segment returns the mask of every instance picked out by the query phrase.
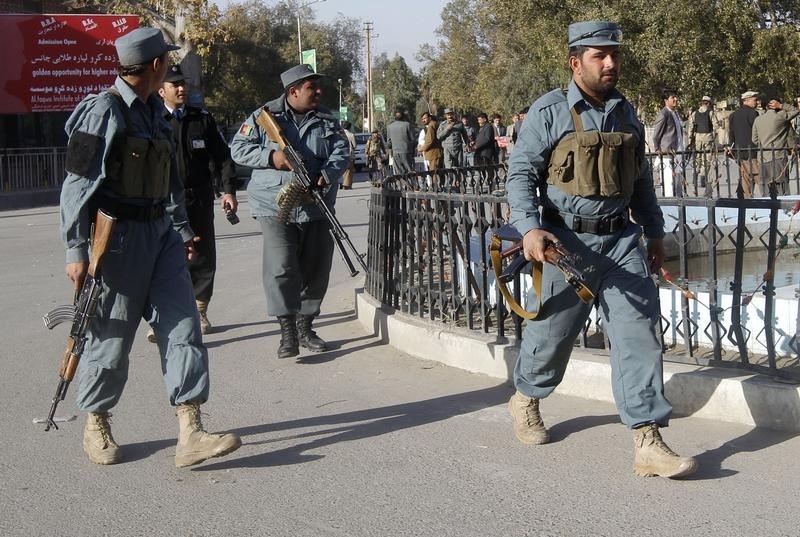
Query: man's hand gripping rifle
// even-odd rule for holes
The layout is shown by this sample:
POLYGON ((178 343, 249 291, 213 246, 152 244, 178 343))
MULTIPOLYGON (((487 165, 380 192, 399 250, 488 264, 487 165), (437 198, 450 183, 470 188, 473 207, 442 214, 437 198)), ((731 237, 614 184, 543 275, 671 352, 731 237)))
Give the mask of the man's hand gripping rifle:
POLYGON ((51 427, 58 429, 54 417, 58 403, 65 398, 69 384, 73 379, 87 339, 86 335, 90 321, 94 317, 102 287, 100 270, 103 257, 108 250, 110 239, 117 219, 98 210, 91 242, 91 256, 86 276, 80 288, 76 293, 73 305, 59 306, 42 317, 48 330, 66 321, 73 321, 59 371, 60 380, 47 417, 45 431, 49 431, 51 427))
MULTIPOLYGON (((524 256, 522 239, 517 241, 508 249, 502 250, 502 241, 507 240, 516 241, 519 237, 502 237, 496 234, 491 237, 490 254, 495 275, 501 292, 511 309, 521 317, 528 319, 535 319, 541 307, 541 301, 542 293, 541 286, 543 265, 539 262, 526 260, 524 256), (540 308, 535 312, 530 312, 521 307, 514 299, 507 287, 508 283, 515 280, 519 273, 529 264, 533 265, 532 271, 533 285, 539 301, 540 308), (502 266, 503 259, 514 256, 503 270, 502 266)), ((562 243, 545 240, 545 260, 563 273, 567 282, 573 287, 581 300, 588 305, 596 298, 587 285, 584 273, 573 265, 574 254, 570 253, 562 243)))
POLYGON ((352 251, 361 267, 366 273, 367 267, 362 256, 356 249, 338 220, 325 203, 321 189, 316 186, 316 182, 309 174, 303 162, 301 155, 291 146, 273 115, 263 108, 256 120, 257 124, 264 130, 270 140, 278 144, 284 154, 296 176, 297 183, 290 184, 288 193, 282 191, 279 197, 279 217, 284 221, 288 219, 290 210, 302 203, 302 199, 310 195, 314 203, 323 214, 329 225, 329 232, 343 260, 347 266, 352 277, 359 274, 345 248, 344 243, 352 251))

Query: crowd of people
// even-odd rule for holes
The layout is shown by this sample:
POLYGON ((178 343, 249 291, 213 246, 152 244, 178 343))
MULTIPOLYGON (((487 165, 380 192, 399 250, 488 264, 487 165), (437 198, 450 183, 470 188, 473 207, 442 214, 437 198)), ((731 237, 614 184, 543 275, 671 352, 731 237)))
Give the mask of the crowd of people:
POLYGON ((720 181, 719 177, 710 177, 714 160, 723 155, 738 162, 739 177, 737 193, 740 198, 751 198, 755 196, 784 195, 788 193, 790 163, 794 158, 800 130, 797 107, 787 103, 778 95, 762 95, 749 89, 740 95, 740 106, 734 111, 729 111, 726 101, 714 107, 711 97, 703 96, 698 106, 689 108, 688 115, 681 115, 679 95, 673 90, 664 90, 663 105, 652 127, 652 149, 658 156, 654 164, 654 172, 662 185, 666 195, 681 195, 682 183, 674 177, 685 169, 683 163, 691 157, 695 158, 691 187, 694 195, 720 181))
MULTIPOLYGON (((726 100, 715 104, 710 96, 703 96, 698 104, 682 111, 677 91, 665 89, 662 96, 663 104, 646 135, 646 149, 657 156, 651 161, 655 184, 666 196, 710 193, 721 179, 713 161, 724 156, 738 162, 739 179, 735 189, 739 197, 769 196, 773 192, 779 195, 787 195, 790 165, 800 138, 800 110, 777 95, 764 96, 752 90, 741 94, 740 106, 734 111, 726 100), (693 159, 691 173, 687 172, 686 163, 693 159)), ((389 163, 393 164, 393 174, 414 171, 414 166, 405 164, 409 157, 413 158, 412 146, 422 158, 424 170, 505 163, 513 151, 529 107, 525 107, 512 115, 510 124, 506 127, 500 114, 457 115, 455 109, 443 108, 443 119, 427 111, 419 117, 420 130, 410 123, 407 113, 401 109, 395 110, 394 119, 386 127, 386 145, 380 145, 381 160, 368 160, 370 174, 389 163)), ((379 139, 377 128, 372 135, 379 139)))
POLYGON ((415 135, 415 126, 410 123, 407 112, 401 109, 394 110, 394 119, 386 127, 386 149, 395 173, 407 173, 415 170, 413 159, 415 154, 422 155, 424 170, 470 166, 481 166, 505 162, 513 149, 521 123, 528 111, 527 107, 512 115, 512 124, 505 126, 501 115, 496 113, 490 117, 485 113, 480 113, 475 116, 465 114, 459 117, 452 108, 444 108, 442 121, 430 112, 423 113, 419 118, 422 129, 415 135))

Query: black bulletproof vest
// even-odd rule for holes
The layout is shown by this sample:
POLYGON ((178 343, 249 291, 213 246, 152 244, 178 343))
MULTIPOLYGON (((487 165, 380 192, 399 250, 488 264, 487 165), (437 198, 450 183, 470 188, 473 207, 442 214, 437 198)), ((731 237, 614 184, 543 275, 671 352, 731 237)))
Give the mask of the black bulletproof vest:
POLYGON ((695 133, 712 133, 712 127, 710 115, 710 109, 705 112, 699 112, 699 111, 695 113, 695 133))

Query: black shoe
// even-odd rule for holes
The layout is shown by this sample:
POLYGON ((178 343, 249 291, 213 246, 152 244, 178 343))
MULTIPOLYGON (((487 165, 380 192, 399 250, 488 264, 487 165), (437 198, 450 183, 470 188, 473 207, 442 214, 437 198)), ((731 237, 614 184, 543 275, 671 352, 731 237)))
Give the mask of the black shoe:
POLYGON ((281 339, 277 354, 279 358, 287 358, 299 355, 299 346, 296 322, 294 314, 286 316, 278 316, 281 330, 281 339))
POLYGON ((308 349, 313 352, 323 352, 328 350, 328 346, 326 342, 319 337, 317 335, 312 329, 313 316, 299 315, 297 319, 297 329, 299 338, 299 342, 301 346, 308 349))

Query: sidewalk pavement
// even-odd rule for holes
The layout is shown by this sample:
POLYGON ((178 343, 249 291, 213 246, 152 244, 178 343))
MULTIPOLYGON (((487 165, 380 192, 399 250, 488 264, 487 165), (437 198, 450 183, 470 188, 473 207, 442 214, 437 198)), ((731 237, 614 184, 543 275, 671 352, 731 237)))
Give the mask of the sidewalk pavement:
MULTIPOLYGON (((350 277, 337 259, 317 332, 331 343, 332 351, 282 361, 274 357, 280 335, 276 320, 266 317, 260 279, 261 237, 243 198, 242 224, 233 227, 218 217, 219 273, 209 315, 217 330, 206 338, 210 353, 212 387, 204 421, 209 430, 234 430, 245 442, 237 452, 190 469, 175 469, 173 459, 178 425, 163 391, 159 359, 142 326, 131 353, 130 378, 121 402, 114 410, 113 429, 125 455, 125 463, 103 468, 89 463, 81 449, 82 415, 75 409, 73 388, 56 415, 79 417, 46 434, 32 419, 45 415, 55 388, 66 331, 63 326, 49 333, 40 322, 40 314, 72 298, 63 270, 56 207, 0 213, 0 242, 6 255, 0 257, 0 321, 4 336, 0 398, 3 411, 4 448, 0 453, 0 535, 297 536, 611 536, 646 534, 663 536, 796 535, 800 518, 795 507, 800 441, 796 434, 695 417, 674 418, 664 438, 678 452, 700 458, 700 473, 683 481, 635 477, 632 471, 632 439, 610 403, 557 393, 543 402, 542 413, 555 441, 545 446, 524 446, 515 440, 505 405, 513 390, 505 380, 409 355, 420 333, 386 345, 381 334, 361 323, 366 310, 353 296, 364 280, 350 277)), ((338 214, 357 247, 366 248, 368 186, 357 182, 354 189, 340 195, 338 214)))

